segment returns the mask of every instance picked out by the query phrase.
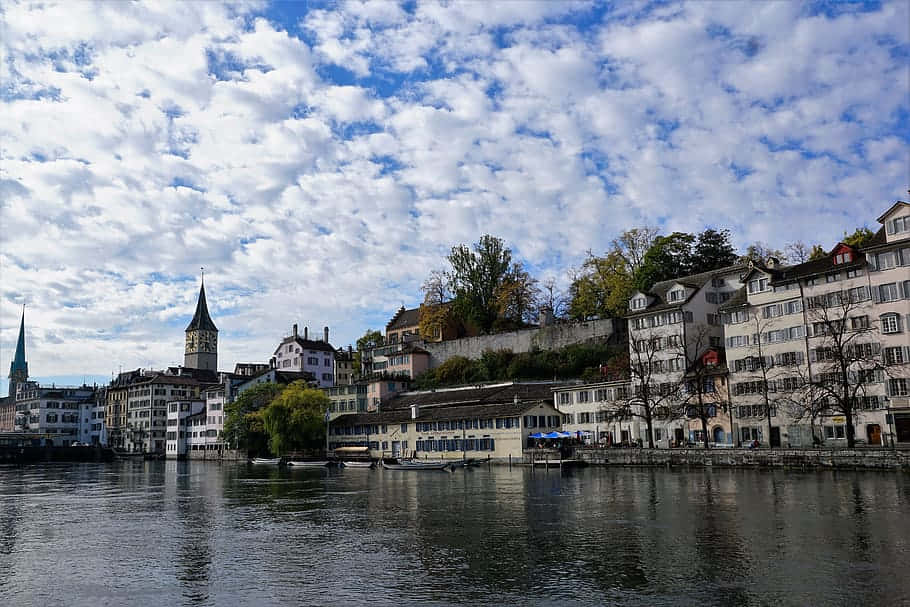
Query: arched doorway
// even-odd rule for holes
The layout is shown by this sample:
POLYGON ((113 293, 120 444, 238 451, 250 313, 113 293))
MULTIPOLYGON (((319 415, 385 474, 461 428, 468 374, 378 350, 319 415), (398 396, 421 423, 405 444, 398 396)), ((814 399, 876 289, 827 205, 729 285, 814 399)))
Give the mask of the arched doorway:
POLYGON ((712 430, 713 438, 713 443, 725 443, 725 433, 723 427, 717 426, 712 430))

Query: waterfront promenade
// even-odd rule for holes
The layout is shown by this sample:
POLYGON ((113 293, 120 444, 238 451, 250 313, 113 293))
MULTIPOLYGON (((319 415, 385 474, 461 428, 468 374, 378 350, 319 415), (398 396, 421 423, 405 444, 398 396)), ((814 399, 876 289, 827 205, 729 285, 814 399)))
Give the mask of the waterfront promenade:
POLYGON ((903 571, 910 548, 910 474, 886 472, 594 467, 544 473, 521 467, 494 466, 447 472, 259 468, 236 463, 132 461, 103 464, 75 463, 0 468, 0 604, 24 607, 51 605, 490 605, 897 605, 910 603, 910 588, 903 571))

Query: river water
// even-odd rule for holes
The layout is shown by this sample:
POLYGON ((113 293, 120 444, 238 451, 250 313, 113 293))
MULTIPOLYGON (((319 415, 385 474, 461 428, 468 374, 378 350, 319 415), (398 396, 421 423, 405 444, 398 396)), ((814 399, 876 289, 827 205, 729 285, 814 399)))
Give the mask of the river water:
POLYGON ((344 469, 282 470, 231 464, 138 461, 109 464, 54 464, 42 467, 0 467, 0 604, 18 607, 53 605, 494 605, 910 605, 910 475, 903 473, 588 468, 562 472, 488 467, 451 472, 344 469))

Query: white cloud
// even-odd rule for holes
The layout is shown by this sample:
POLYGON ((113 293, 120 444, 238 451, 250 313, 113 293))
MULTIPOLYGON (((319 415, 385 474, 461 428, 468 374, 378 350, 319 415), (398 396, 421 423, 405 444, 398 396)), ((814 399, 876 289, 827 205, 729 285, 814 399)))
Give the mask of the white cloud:
POLYGON ((329 11, 310 11, 297 24, 268 22, 264 4, 10 3, 4 7, 1 72, 4 117, 0 124, 0 273, 0 359, 11 357, 21 302, 28 303, 30 369, 37 375, 92 373, 181 362, 182 330, 193 309, 199 267, 205 265, 210 306, 221 331, 221 365, 265 359, 295 321, 318 332, 329 324, 336 346, 352 342, 369 326, 377 329, 399 305, 417 303, 420 282, 454 244, 475 241, 483 232, 498 235, 542 275, 560 277, 590 250, 602 251, 618 230, 658 222, 665 230, 731 227, 740 246, 758 238, 778 245, 797 238, 831 244, 843 231, 868 223, 908 188, 907 56, 910 43, 908 5, 897 1, 869 11, 816 16, 794 3, 627 4, 612 12, 599 4, 558 2, 422 3, 407 7, 383 1, 338 3, 329 11))

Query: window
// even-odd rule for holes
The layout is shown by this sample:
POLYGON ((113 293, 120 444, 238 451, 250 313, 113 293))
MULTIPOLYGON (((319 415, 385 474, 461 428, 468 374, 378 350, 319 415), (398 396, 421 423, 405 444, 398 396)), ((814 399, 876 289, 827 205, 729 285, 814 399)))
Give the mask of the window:
POLYGON ((852 269, 847 271, 846 274, 847 279, 849 279, 859 277, 863 275, 863 273, 862 269, 856 268, 857 269, 852 269))
POLYGON ((895 234, 910 231, 910 216, 906 216, 902 217, 899 217, 888 223, 888 234, 895 234))
POLYGON ((684 289, 674 289, 668 293, 668 301, 675 302, 683 300, 685 292, 684 289))
POLYGON ((867 329, 869 326, 869 320, 868 316, 864 315, 864 316, 851 317, 850 319, 851 329, 856 330, 867 329))
POLYGON ((749 294, 757 293, 762 292, 768 290, 769 280, 768 278, 760 278, 758 279, 754 279, 749 281, 748 286, 748 290, 749 294))
POLYGON ((706 301, 709 303, 717 303, 717 293, 708 291, 710 292, 706 292, 706 301))
POLYGON ((589 402, 589 397, 590 393, 587 391, 580 391, 576 393, 576 402, 580 403, 584 403, 589 402))
POLYGON ((836 255, 835 260, 835 264, 849 263, 852 259, 852 254, 848 251, 844 251, 844 252, 836 255))
POLYGON ((725 283, 724 279, 719 277, 713 277, 711 283, 713 287, 723 287, 725 283))
MULTIPOLYGON (((318 365, 318 358, 316 357, 307 357, 307 364, 312 365, 318 365)), ((289 361, 284 361, 287 362, 289 361)))
POLYGON ((642 309, 646 307, 646 298, 642 297, 636 297, 631 300, 630 305, 631 309, 636 310, 642 309))
MULTIPOLYGON (((834 273, 830 273, 826 274, 825 278, 827 283, 829 283, 836 282, 840 280, 840 275, 839 271, 834 273)), ((839 254, 838 257, 842 257, 839 254)))
POLYGON ((717 314, 708 313, 706 317, 707 323, 710 325, 721 325, 720 318, 717 314))
POLYGON ((849 301, 854 303, 859 302, 865 301, 869 299, 869 295, 868 288, 864 286, 859 287, 851 288, 847 290, 847 294, 849 301))
POLYGON ((877 286, 880 302, 888 302, 897 300, 899 297, 897 283, 888 283, 877 286))
POLYGON ((898 347, 889 347, 884 349, 884 356, 885 364, 892 365, 907 363, 907 358, 904 347, 896 346, 898 347))
POLYGON ((885 314, 880 317, 881 328, 881 332, 887 334, 900 333, 900 321, 897 314, 885 314))
POLYGON ((727 338, 726 346, 729 348, 743 347, 749 345, 749 336, 734 336, 727 338))
POLYGON ((564 392, 559 394, 559 403, 562 405, 567 405, 572 403, 572 394, 568 392, 564 392))
POLYGON ((910 395, 910 381, 906 378, 894 378, 889 380, 888 384, 889 394, 892 396, 906 396, 910 395))

